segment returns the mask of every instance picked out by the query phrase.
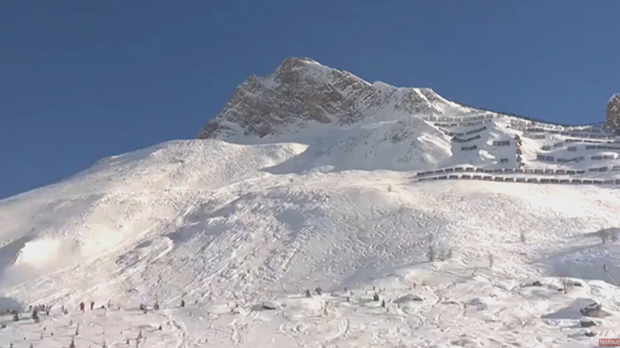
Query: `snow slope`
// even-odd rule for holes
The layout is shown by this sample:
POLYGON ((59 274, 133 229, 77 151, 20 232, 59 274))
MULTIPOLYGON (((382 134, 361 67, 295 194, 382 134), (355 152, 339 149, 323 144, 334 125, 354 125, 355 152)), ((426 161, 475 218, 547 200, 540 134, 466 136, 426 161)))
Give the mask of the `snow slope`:
MULTIPOLYGON (((301 128, 260 137, 226 132, 226 137, 170 142, 99 161, 92 168, 56 184, 0 201, 0 309, 37 304, 54 304, 51 312, 36 325, 25 312, 16 324, 4 315, 7 327, 0 330, 0 345, 19 347, 66 347, 73 337, 77 346, 160 347, 589 347, 597 344, 597 337, 619 337, 620 311, 617 282, 620 278, 620 246, 610 237, 618 225, 617 154, 614 137, 598 126, 566 127, 532 122, 511 116, 463 107, 444 100, 431 112, 414 113, 397 108, 399 96, 353 122, 306 122, 301 128), (75 309, 79 301, 91 301, 111 308, 82 311, 75 309), (605 313, 579 313, 591 300, 601 304, 605 313), (163 308, 143 313, 137 308, 141 302, 152 306, 157 299, 163 308), (598 315, 595 327, 582 328, 579 322, 598 315), (452 254, 442 261, 441 253, 452 254)), ((380 84, 359 84, 391 94, 411 95, 411 91, 380 84)), ((309 61, 327 76, 331 70, 309 61)), ((277 88, 280 82, 273 80, 264 88, 277 88)))

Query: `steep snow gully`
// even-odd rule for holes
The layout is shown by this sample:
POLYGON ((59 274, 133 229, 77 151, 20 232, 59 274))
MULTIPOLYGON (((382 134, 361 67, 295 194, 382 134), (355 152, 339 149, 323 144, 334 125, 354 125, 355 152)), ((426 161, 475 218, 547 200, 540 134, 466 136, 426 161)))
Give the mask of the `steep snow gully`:
POLYGON ((1 310, 16 309, 20 320, 5 314, 0 332, 0 347, 68 347, 73 339, 76 347, 435 347, 592 347, 600 337, 620 337, 620 289, 620 245, 617 241, 620 173, 620 138, 601 125, 560 126, 467 107, 445 100, 429 89, 397 88, 381 83, 370 84, 349 73, 332 69, 307 59, 288 59, 271 76, 250 78, 236 90, 232 100, 200 133, 200 139, 170 142, 98 161, 93 167, 61 182, 0 201, 0 268, 1 310), (49 313, 41 312, 38 324, 32 320, 28 305, 52 305, 49 313), (77 310, 80 301, 95 302, 94 309, 77 310))

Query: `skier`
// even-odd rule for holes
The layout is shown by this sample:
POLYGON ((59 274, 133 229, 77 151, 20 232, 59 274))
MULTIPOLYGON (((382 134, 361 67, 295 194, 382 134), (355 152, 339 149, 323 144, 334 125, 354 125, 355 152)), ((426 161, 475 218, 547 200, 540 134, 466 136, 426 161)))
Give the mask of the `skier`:
POLYGON ((79 307, 82 312, 86 311, 85 310, 85 304, 82 300, 82 302, 80 302, 79 307))
POLYGON ((32 312, 32 319, 33 319, 35 323, 39 323, 38 308, 35 308, 32 312))
POLYGON ((185 302, 183 298, 181 302, 181 307, 185 307, 185 302))
POLYGON ((91 301, 90 305, 90 309, 93 310, 94 308, 95 302, 93 301, 91 301))

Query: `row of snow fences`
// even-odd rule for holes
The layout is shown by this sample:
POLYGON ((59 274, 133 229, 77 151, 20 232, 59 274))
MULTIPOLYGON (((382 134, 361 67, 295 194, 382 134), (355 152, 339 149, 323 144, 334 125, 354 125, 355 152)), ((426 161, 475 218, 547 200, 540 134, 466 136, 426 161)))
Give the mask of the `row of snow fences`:
MULTIPOLYGON (((620 150, 620 146, 600 145, 586 145, 584 150, 620 150)), ((564 142, 559 142, 552 145, 546 145, 541 148, 544 151, 548 151, 552 148, 558 148, 564 146, 564 142)), ((566 150, 574 152, 578 150, 577 146, 568 146, 566 150)), ((579 140, 573 139, 567 139, 565 143, 572 143, 579 142, 579 140)), ((583 141, 589 143, 599 143, 601 142, 583 141)), ((606 143, 609 144, 611 143, 606 143)))
POLYGON ((493 146, 508 146, 510 145, 510 141, 504 140, 506 141, 495 141, 493 142, 493 146))
MULTIPOLYGON (((581 170, 550 169, 538 169, 506 168, 489 169, 474 167, 456 167, 452 168, 447 168, 424 172, 415 173, 417 177, 423 177, 440 174, 451 173, 463 173, 461 172, 469 173, 473 172, 477 173, 494 174, 517 174, 540 175, 578 175, 595 172, 605 172, 610 170, 610 167, 600 167, 581 170)), ((620 165, 611 167, 611 171, 617 172, 620 171, 620 165)))
MULTIPOLYGON (((584 156, 579 156, 572 158, 557 158, 557 163, 575 163, 583 161, 586 159, 584 156)), ((618 158, 617 156, 613 155, 594 155, 589 157, 590 160, 614 160, 618 158)), ((538 154, 536 160, 546 162, 555 162, 556 160, 554 156, 550 156, 542 154, 538 154)))
POLYGON ((611 142, 607 142, 598 140, 578 139, 566 139, 565 142, 568 143, 591 143, 598 144, 605 143, 610 144, 619 143, 618 139, 611 142))
POLYGON ((586 145, 585 148, 587 150, 620 150, 620 146, 599 145, 586 145))
POLYGON ((544 134, 525 134, 522 136, 537 140, 545 139, 546 137, 546 135, 544 134))
POLYGON ((478 133, 478 135, 469 138, 463 139, 457 137, 453 137, 452 140, 453 142, 462 143, 463 143, 479 139, 481 139, 481 137, 478 133))
POLYGON ((567 127, 563 126, 540 123, 529 121, 515 120, 511 120, 511 127, 517 129, 521 130, 525 130, 529 126, 536 126, 543 129, 548 130, 556 130, 572 132, 585 133, 602 133, 604 132, 602 124, 598 125, 567 127))
POLYGON ((461 175, 447 175, 434 177, 422 178, 418 179, 419 182, 426 181, 453 180, 476 180, 500 182, 534 183, 545 184, 566 184, 579 185, 583 184, 586 185, 620 185, 620 179, 599 180, 595 179, 566 179, 544 178, 505 177, 500 177, 481 175, 474 175, 465 174, 461 175))
POLYGON ((477 149, 478 148, 477 145, 471 145, 473 146, 465 147, 466 146, 460 148, 462 149, 460 150, 465 151, 472 151, 477 149))
POLYGON ((438 122, 462 123, 465 121, 471 122, 474 121, 488 120, 492 119, 496 116, 492 114, 486 114, 488 115, 483 115, 472 117, 455 118, 447 117, 427 116, 421 118, 427 121, 438 122))
MULTIPOLYGON (((558 158, 557 161, 559 163, 575 163, 580 162, 585 160, 585 156, 579 156, 577 157, 568 159, 566 158, 558 158)), ((536 160, 546 162, 555 162, 555 157, 542 154, 538 154, 536 160)))
POLYGON ((463 127, 476 126, 478 125, 491 123, 494 121, 492 120, 484 120, 482 121, 469 122, 449 123, 434 123, 435 126, 440 127, 446 128, 463 127))
POLYGON ((488 127, 484 126, 483 127, 465 132, 455 132, 443 131, 446 135, 453 136, 462 136, 469 135, 481 132, 487 129, 487 128, 488 127))
POLYGON ((574 137, 588 138, 599 139, 614 139, 615 135, 607 133, 608 134, 599 135, 588 133, 580 133, 567 131, 551 130, 546 129, 542 128, 533 127, 529 127, 522 130, 527 133, 536 133, 555 134, 574 137))

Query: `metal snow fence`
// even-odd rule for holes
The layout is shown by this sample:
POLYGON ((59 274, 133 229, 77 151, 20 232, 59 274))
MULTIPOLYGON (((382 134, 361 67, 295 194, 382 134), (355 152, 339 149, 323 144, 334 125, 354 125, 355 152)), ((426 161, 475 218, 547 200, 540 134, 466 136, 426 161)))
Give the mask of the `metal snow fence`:
POLYGON ((526 182, 526 178, 520 177, 516 179, 516 182, 524 183, 526 182))
POLYGON ((494 177, 494 178, 493 180, 497 182, 503 182, 504 180, 504 178, 502 177, 494 177))
POLYGON ((469 135, 474 134, 480 132, 481 132, 487 129, 487 127, 485 126, 481 128, 468 131, 464 134, 469 135))
POLYGON ((566 174, 566 170, 560 169, 562 170, 557 170, 556 169, 555 174, 562 175, 566 174))
POLYGON ((493 177, 491 176, 484 176, 483 179, 485 181, 492 181, 493 179, 493 177))

